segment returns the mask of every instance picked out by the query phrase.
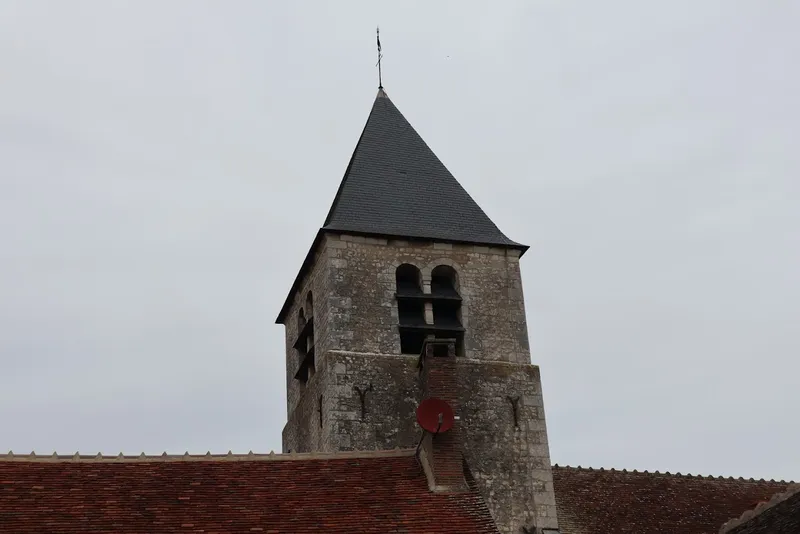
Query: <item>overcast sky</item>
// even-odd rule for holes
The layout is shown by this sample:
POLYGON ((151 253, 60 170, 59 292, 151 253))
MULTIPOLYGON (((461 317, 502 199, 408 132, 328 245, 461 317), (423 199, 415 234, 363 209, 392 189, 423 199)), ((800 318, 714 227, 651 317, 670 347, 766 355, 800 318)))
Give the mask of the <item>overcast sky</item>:
POLYGON ((90 1, 0 0, 0 449, 22 452, 149 453, 279 451, 285 417, 283 331, 273 322, 315 233, 322 223, 376 94, 375 25, 381 24, 385 86, 389 96, 469 192, 509 237, 533 246, 522 260, 533 362, 541 366, 553 463, 800 480, 800 328, 800 125, 800 3, 790 0, 747 2, 743 0, 442 2, 90 1))

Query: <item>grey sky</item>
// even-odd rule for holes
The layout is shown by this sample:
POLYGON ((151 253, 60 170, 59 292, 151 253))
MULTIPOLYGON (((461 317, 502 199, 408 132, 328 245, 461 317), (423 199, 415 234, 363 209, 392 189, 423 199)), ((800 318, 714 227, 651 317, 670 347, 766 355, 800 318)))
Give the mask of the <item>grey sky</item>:
POLYGON ((534 363, 541 364, 553 462, 566 464, 798 480, 800 318, 800 154, 796 149, 799 130, 800 3, 789 0, 770 1, 445 2, 75 1, 0 1, 0 449, 95 453, 278 450, 285 417, 283 329, 272 324, 316 230, 322 223, 376 94, 374 27, 381 24, 386 92, 442 160, 508 236, 533 246, 522 262, 534 363))

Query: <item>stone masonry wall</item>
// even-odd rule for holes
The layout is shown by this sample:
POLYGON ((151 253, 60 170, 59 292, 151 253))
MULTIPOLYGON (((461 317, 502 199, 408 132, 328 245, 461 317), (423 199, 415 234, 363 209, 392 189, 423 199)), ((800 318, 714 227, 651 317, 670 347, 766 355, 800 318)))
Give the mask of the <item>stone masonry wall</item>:
POLYGON ((326 236, 319 248, 318 259, 304 281, 287 316, 287 370, 289 417, 283 436, 283 450, 327 452, 415 447, 422 434, 416 423, 415 410, 423 395, 416 356, 400 355, 397 305, 395 297, 395 269, 404 262, 418 266, 429 289, 432 268, 448 264, 456 270, 462 299, 462 322, 465 328, 465 357, 458 357, 459 408, 465 457, 501 532, 518 534, 522 527, 557 527, 555 503, 538 366, 531 366, 518 256, 517 252, 484 247, 408 242, 350 236, 326 236), (297 336, 296 315, 309 287, 314 291, 317 374, 303 387, 293 377, 298 365, 292 345, 297 336), (319 427, 319 398, 321 394, 323 426, 319 427))
POLYGON ((458 369, 458 380, 461 385, 459 412, 465 457, 498 526, 503 533, 521 533, 522 527, 557 528, 556 510, 539 368, 530 364, 517 364, 502 362, 479 362, 460 359, 458 369))
MULTIPOLYGON (((522 527, 557 527, 555 502, 539 370, 535 365, 493 361, 487 362, 458 358, 456 367, 459 399, 457 411, 464 454, 483 496, 502 532, 518 534, 522 527)), ((422 435, 416 421, 416 408, 423 397, 424 388, 415 357, 336 352, 327 353, 325 369, 315 377, 326 381, 323 421, 325 429, 318 442, 313 429, 318 421, 315 403, 308 412, 295 411, 297 415, 310 421, 309 445, 292 450, 316 450, 324 452, 404 448, 415 448, 422 435), (366 393, 363 419, 360 396, 355 387, 366 393)))
POLYGON ((309 380, 303 395, 290 416, 283 432, 283 452, 321 452, 379 450, 415 447, 420 435, 416 422, 415 410, 420 402, 420 391, 416 357, 341 353, 333 351, 326 355, 316 375, 309 380), (322 428, 319 424, 319 399, 322 395, 322 428), (364 407, 362 412, 361 397, 363 393, 364 407))
POLYGON ((283 433, 282 445, 283 453, 294 452, 300 453, 307 452, 330 452, 334 449, 329 448, 331 424, 327 417, 330 412, 331 402, 338 402, 328 394, 329 374, 327 367, 320 367, 317 372, 308 382, 304 388, 303 393, 289 415, 287 423, 284 428, 283 433), (322 425, 320 421, 320 395, 322 399, 322 425))
POLYGON ((298 313, 302 306, 308 318, 308 310, 305 310, 308 292, 312 290, 315 339, 315 351, 318 359, 326 351, 329 338, 329 312, 330 308, 327 303, 328 297, 331 293, 329 271, 329 262, 325 239, 323 240, 314 259, 314 262, 309 272, 301 282, 300 288, 293 296, 293 301, 284 320, 285 328, 286 373, 287 393, 287 414, 291 420, 291 414, 300 400, 306 387, 294 377, 300 365, 299 353, 293 346, 299 333, 298 328, 298 313))
POLYGON ((436 243, 419 243, 344 235, 329 236, 327 246, 331 272, 330 325, 330 349, 357 352, 400 354, 397 304, 394 296, 396 289, 395 268, 404 263, 413 264, 421 270, 424 283, 429 285, 433 268, 439 265, 450 265, 458 274, 459 290, 462 297, 462 322, 465 329, 465 350, 467 358, 529 363, 530 359, 518 251, 477 246, 436 243))
POLYGON ((330 394, 337 400, 332 401, 329 417, 331 428, 326 450, 380 450, 415 447, 422 433, 416 423, 416 409, 421 399, 421 390, 417 367, 417 358, 412 356, 366 354, 362 353, 347 353, 334 351, 326 354, 331 380, 330 394), (364 396, 364 409, 362 413, 361 396, 357 387, 364 396))

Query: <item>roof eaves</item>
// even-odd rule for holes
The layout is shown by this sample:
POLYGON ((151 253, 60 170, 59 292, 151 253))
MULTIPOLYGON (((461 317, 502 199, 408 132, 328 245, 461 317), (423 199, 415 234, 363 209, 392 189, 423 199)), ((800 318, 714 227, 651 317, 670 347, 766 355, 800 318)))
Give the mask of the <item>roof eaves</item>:
POLYGON ((521 256, 531 247, 513 241, 509 239, 507 243, 501 243, 493 241, 473 240, 456 239, 421 235, 394 234, 341 228, 327 226, 320 229, 327 233, 336 234, 345 234, 361 236, 412 241, 421 241, 480 246, 518 250, 521 256))
POLYGON ((316 250, 322 239, 325 229, 320 229, 315 236, 311 246, 305 257, 300 269, 292 284, 282 307, 275 321, 276 324, 282 324, 292 304, 294 294, 299 290, 303 278, 313 265, 314 257, 316 250))

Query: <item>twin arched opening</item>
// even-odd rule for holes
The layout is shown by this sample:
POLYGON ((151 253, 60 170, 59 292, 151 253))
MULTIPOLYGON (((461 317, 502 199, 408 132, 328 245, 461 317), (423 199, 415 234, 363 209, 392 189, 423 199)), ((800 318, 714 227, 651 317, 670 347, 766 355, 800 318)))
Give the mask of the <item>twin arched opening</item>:
POLYGON ((448 265, 440 265, 431 270, 430 293, 425 293, 423 289, 423 279, 420 269, 414 265, 406 263, 397 267, 395 274, 401 354, 420 354, 426 338, 457 338, 457 354, 463 354, 463 328, 461 324, 461 297, 459 291, 458 274, 454 268, 448 265))

